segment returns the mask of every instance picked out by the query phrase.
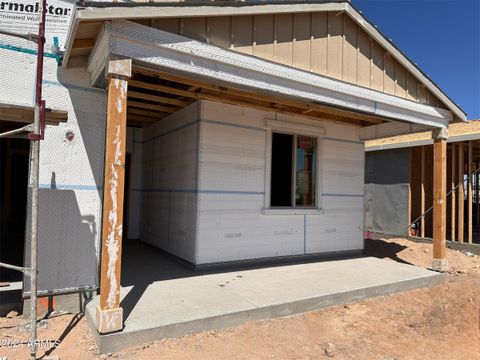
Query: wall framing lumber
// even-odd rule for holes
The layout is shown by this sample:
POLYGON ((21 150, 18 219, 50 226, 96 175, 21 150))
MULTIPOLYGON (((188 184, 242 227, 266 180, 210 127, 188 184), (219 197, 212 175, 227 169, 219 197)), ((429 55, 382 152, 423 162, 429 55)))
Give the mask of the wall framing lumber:
POLYGON ((455 242, 456 236, 456 189, 455 191, 456 184, 456 180, 455 182, 456 177, 455 175, 457 171, 456 164, 456 157, 455 150, 456 146, 455 143, 452 143, 451 150, 451 186, 452 190, 451 195, 451 240, 455 242))
POLYGON ((458 241, 463 243, 464 239, 464 181, 464 143, 460 141, 459 145, 458 164, 458 223, 458 241))
POLYGON ((468 243, 470 244, 472 243, 473 229, 473 200, 472 191, 473 181, 472 176, 473 154, 473 144, 471 140, 468 143, 468 200, 467 198, 468 206, 468 243))
POLYGON ((421 227, 420 234, 421 238, 425 238, 425 183, 425 148, 423 145, 421 148, 421 203, 421 224, 420 229, 421 227))

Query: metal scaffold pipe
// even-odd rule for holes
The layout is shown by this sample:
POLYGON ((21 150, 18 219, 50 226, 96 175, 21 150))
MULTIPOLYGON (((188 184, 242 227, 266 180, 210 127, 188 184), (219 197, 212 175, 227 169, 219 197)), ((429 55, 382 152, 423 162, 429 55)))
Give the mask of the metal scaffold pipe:
POLYGON ((31 152, 31 165, 30 169, 31 187, 31 232, 30 285, 30 307, 31 325, 30 354, 32 360, 36 360, 37 316, 37 274, 38 270, 37 266, 38 254, 38 204, 39 170, 40 142, 43 138, 45 123, 45 102, 42 98, 43 64, 43 58, 45 39, 46 0, 42 0, 40 4, 40 18, 38 38, 35 97, 34 126, 34 133, 30 133, 28 137, 32 141, 31 152))

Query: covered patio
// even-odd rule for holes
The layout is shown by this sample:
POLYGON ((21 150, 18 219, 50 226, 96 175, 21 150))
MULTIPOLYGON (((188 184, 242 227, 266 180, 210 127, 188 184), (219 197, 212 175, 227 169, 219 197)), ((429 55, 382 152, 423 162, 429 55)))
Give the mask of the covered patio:
MULTIPOLYGON (((99 298, 89 304, 88 313, 100 343, 100 350, 114 349, 119 338, 122 345, 211 328, 231 326, 247 319, 267 318, 301 312, 330 305, 429 284, 440 279, 435 273, 402 264, 367 258, 287 266, 241 272, 193 276, 173 264, 164 266, 155 261, 145 260, 152 254, 146 253, 138 264, 122 270, 123 205, 124 200, 126 139, 127 125, 145 127, 154 124, 168 124, 163 135, 205 120, 200 117, 192 121, 174 116, 198 100, 233 105, 241 108, 252 108, 273 114, 274 120, 266 117, 253 126, 246 121, 232 126, 266 133, 258 138, 271 138, 273 126, 282 132, 302 129, 322 140, 340 142, 344 148, 337 152, 362 154, 362 160, 353 162, 362 168, 344 188, 363 190, 363 141, 430 129, 434 145, 434 216, 433 270, 445 271, 448 265, 445 256, 445 198, 446 174, 445 161, 448 123, 463 119, 446 109, 416 102, 273 62, 261 59, 126 20, 113 20, 103 24, 89 53, 87 68, 94 86, 108 88, 106 128, 102 245, 99 298), (338 136, 345 125, 354 128, 355 136, 343 139, 326 136, 326 127, 336 127, 332 132, 338 136), (277 119, 277 114, 298 116, 311 122, 309 126, 277 119), (174 280, 164 278, 169 269, 180 276, 174 280), (131 288, 120 286, 124 278, 132 279, 131 288), (132 277, 124 273, 131 270, 137 273, 132 277)), ((301 231, 279 231, 279 236, 297 234, 301 242, 303 256, 307 254, 307 237, 329 223, 328 217, 321 218, 315 231, 306 229, 307 215, 325 215, 317 191, 317 207, 308 209, 286 209, 303 226, 301 231)), ((362 193, 339 194, 332 191, 322 195, 333 197, 339 195, 348 204, 361 204, 362 193)), ((355 227, 355 247, 340 249, 360 254, 363 233, 361 224, 355 227)), ((251 191, 247 195, 260 195, 266 199, 262 215, 269 215, 269 188, 251 191)), ((198 167, 191 172, 194 185, 181 193, 199 194, 198 167)), ((334 243, 339 237, 336 229, 324 228, 323 238, 334 243)), ((332 154, 332 167, 327 172, 345 172, 342 163, 332 154)), ((201 151, 201 133, 197 132, 189 146, 201 151)), ((221 235, 234 240, 241 237, 241 233, 233 231, 221 235)), ((202 260, 186 258, 195 265, 208 263, 210 258, 206 257, 202 260)), ((329 204, 332 217, 340 204, 333 201, 329 204)), ((362 219, 363 209, 356 208, 350 211, 362 219)), ((327 247, 310 253, 329 253, 327 247)), ((205 189, 205 193, 218 194, 217 190, 205 189)), ((284 209, 273 209, 278 217, 284 209)), ((188 217, 182 214, 179 221, 185 221, 188 217)), ((191 221, 192 228, 196 229, 197 221, 191 221)), ((192 247, 191 253, 195 256, 199 253, 192 247)), ((265 173, 270 176, 267 163, 265 173)))
POLYGON ((127 241, 122 263, 121 298, 120 304, 124 313, 124 327, 122 332, 103 335, 98 333, 94 323, 100 297, 96 296, 87 306, 86 315, 100 353, 114 352, 129 346, 141 344, 168 337, 175 337, 202 331, 232 327, 250 320, 268 319, 300 313, 335 305, 359 301, 364 299, 436 284, 442 280, 442 275, 422 268, 390 260, 371 257, 361 257, 321 261, 317 258, 310 262, 273 263, 269 265, 244 267, 235 269, 204 272, 196 272, 183 265, 169 255, 142 242, 127 241))

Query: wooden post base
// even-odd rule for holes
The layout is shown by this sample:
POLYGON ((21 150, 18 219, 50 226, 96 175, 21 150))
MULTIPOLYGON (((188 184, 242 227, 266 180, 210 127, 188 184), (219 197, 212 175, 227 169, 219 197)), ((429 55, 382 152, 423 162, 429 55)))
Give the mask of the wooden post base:
POLYGON ((123 330, 123 308, 107 309, 103 310, 97 305, 96 312, 96 327, 99 333, 105 334, 123 330))
POLYGON ((432 270, 439 272, 446 272, 448 269, 448 260, 446 259, 433 259, 432 264, 432 270))

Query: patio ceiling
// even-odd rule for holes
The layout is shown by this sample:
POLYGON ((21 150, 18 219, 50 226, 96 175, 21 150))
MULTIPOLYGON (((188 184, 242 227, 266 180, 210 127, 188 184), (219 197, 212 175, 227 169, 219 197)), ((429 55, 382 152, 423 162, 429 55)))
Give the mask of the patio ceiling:
POLYGON ((213 84, 208 82, 179 76, 137 65, 133 65, 132 78, 128 83, 127 121, 129 125, 142 127, 147 126, 161 119, 198 100, 207 100, 249 107, 261 110, 293 115, 299 115, 310 118, 352 123, 364 126, 379 124, 385 122, 384 118, 366 115, 311 103, 292 100, 274 96, 260 94, 213 84))

